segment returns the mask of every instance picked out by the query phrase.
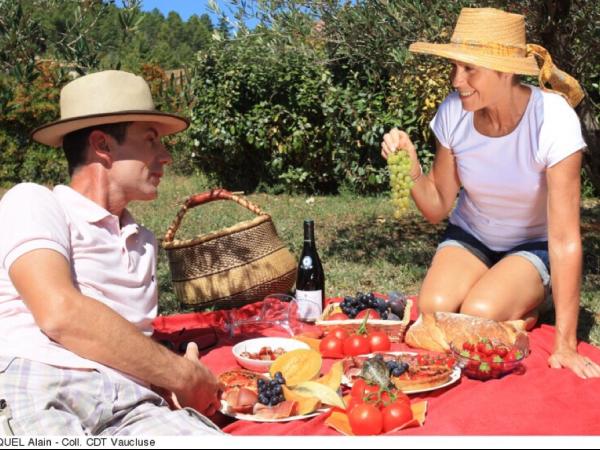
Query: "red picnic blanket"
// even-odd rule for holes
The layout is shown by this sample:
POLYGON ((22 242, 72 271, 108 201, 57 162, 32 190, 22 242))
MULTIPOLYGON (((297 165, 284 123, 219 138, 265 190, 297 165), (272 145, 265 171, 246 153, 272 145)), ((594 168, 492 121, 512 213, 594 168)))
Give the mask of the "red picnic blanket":
MULTIPOLYGON (((396 433, 402 435, 600 435, 600 378, 583 380, 568 370, 549 368, 547 362, 552 350, 555 334, 554 326, 542 325, 529 333, 531 354, 524 360, 525 372, 518 375, 512 374, 499 379, 484 381, 472 380, 463 376, 457 383, 442 389, 410 396, 416 400, 428 400, 426 421, 422 427, 405 429, 396 433)), ((201 352, 201 361, 213 370, 215 374, 238 367, 230 349, 235 343, 253 336, 243 335, 232 338, 226 332, 227 311, 216 311, 207 313, 194 313, 169 316, 159 316, 153 323, 158 333, 183 335, 194 330, 213 327, 219 331, 216 346, 201 352)), ((337 431, 325 425, 326 415, 296 421, 277 423, 262 423, 237 420, 219 414, 213 418, 227 433, 238 435, 340 435, 337 431)), ((600 349, 586 343, 579 343, 579 352, 600 363, 600 349)), ((260 330, 264 335, 281 335, 281 330, 260 330)), ((250 313, 261 307, 259 303, 243 307, 250 313)), ((392 350, 408 350, 406 344, 394 344, 392 350)), ((325 369, 335 360, 324 359, 325 369)), ((415 309, 412 315, 413 320, 417 314, 415 309)))

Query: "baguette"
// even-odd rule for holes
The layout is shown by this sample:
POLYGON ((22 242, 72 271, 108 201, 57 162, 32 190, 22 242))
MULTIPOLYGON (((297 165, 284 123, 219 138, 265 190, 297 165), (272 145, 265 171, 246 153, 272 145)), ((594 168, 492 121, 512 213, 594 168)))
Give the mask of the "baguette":
POLYGON ((411 347, 440 352, 450 352, 450 343, 461 349, 463 343, 467 341, 476 342, 481 338, 486 338, 509 345, 517 345, 521 347, 528 347, 528 341, 524 320, 517 320, 498 322, 493 320, 456 313, 442 312, 421 314, 417 320, 408 330, 405 337, 405 342, 411 347))

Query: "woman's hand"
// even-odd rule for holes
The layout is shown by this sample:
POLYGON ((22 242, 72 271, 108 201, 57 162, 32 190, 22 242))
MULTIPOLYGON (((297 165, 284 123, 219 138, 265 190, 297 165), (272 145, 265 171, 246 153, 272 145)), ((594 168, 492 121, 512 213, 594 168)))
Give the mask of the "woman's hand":
POLYGON ((386 161, 389 155, 397 151, 406 151, 409 155, 410 159, 412 163, 411 168, 411 177, 415 178, 419 176, 421 171, 415 147, 407 133, 396 128, 394 128, 384 135, 381 145, 381 155, 386 161))
POLYGON ((589 358, 579 354, 575 350, 569 349, 567 350, 555 350, 548 360, 549 366, 553 368, 567 368, 573 371, 578 376, 585 379, 587 378, 600 377, 600 366, 589 358))

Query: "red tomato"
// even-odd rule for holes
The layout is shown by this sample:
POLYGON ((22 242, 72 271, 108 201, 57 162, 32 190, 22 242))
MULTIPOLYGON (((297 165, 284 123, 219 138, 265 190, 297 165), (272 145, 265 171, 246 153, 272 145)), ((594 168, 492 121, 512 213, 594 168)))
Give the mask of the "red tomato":
POLYGON ((331 315, 327 317, 327 320, 346 320, 350 318, 345 314, 340 312, 331 315))
POLYGON ((394 392, 396 396, 396 398, 395 402, 404 403, 405 403, 410 406, 410 398, 404 393, 398 390, 394 392))
POLYGON ((351 389, 351 396, 354 398, 361 398, 361 400, 364 395, 365 389, 367 385, 366 381, 362 378, 356 378, 353 383, 351 389))
POLYGON ((386 406, 382 409, 383 431, 386 432, 393 430, 413 419, 413 414, 409 402, 408 404, 404 401, 397 401, 386 406))
POLYGON ((376 331, 368 334, 367 336, 369 341, 371 352, 382 351, 389 351, 391 347, 391 343, 388 336, 386 332, 382 331, 376 331))
POLYGON ((335 335, 331 334, 321 340, 319 346, 319 350, 321 354, 325 357, 334 358, 342 358, 344 355, 344 342, 342 339, 338 339, 335 335))
POLYGON ((388 405, 392 403, 392 395, 387 391, 382 391, 379 397, 379 400, 378 405, 380 408, 388 405))
POLYGON ((351 390, 351 396, 354 398, 360 398, 362 403, 366 397, 372 394, 377 394, 381 388, 377 385, 368 383, 362 378, 357 378, 353 383, 351 390))
POLYGON ((362 398, 356 397, 351 397, 349 402, 346 408, 346 412, 347 414, 358 405, 364 403, 362 400, 362 398))
POLYGON ((349 337, 349 333, 346 329, 339 327, 337 327, 328 333, 328 335, 333 335, 339 339, 343 340, 349 337))
POLYGON ((376 406, 364 403, 355 406, 348 414, 350 424, 352 431, 355 435, 376 435, 382 432, 383 424, 383 419, 381 411, 376 406))
POLYGON ((370 308, 368 308, 361 311, 357 314, 355 318, 358 319, 363 318, 367 315, 367 311, 369 314, 369 319, 380 319, 381 317, 377 310, 370 308))
POLYGON ((354 356, 362 354, 366 354, 370 353, 370 348, 369 341, 366 336, 362 335, 353 335, 346 338, 343 342, 343 351, 344 355, 349 356, 354 356))

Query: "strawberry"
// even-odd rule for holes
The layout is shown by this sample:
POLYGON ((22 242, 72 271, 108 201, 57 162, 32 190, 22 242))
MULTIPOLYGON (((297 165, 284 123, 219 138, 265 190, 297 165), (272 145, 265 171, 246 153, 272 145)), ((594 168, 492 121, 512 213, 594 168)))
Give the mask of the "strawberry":
POLYGON ((469 342, 470 341, 465 341, 462 345, 462 349, 464 350, 471 351, 475 348, 474 347, 473 343, 469 342))
POLYGON ((506 356, 505 360, 508 361, 512 362, 514 361, 518 361, 524 357, 523 353, 519 350, 515 348, 514 348, 510 350, 506 356))
POLYGON ((503 358, 498 355, 494 355, 492 359, 490 364, 491 368, 491 376, 494 378, 498 378, 502 375, 503 371, 503 365, 504 361, 503 358))
POLYGON ((482 380, 488 379, 491 375, 491 369, 489 363, 485 362, 481 362, 478 369, 479 374, 482 380))
POLYGON ((476 344, 476 351, 481 355, 485 355, 486 347, 486 343, 480 341, 480 342, 476 344))
POLYGON ((487 356, 492 356, 495 352, 493 347, 490 343, 486 343, 484 349, 484 354, 487 356))
POLYGON ((503 345, 498 345, 495 350, 497 355, 503 358, 508 354, 508 349, 507 347, 503 345))

